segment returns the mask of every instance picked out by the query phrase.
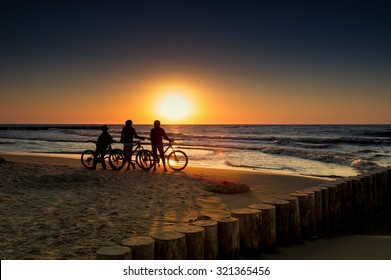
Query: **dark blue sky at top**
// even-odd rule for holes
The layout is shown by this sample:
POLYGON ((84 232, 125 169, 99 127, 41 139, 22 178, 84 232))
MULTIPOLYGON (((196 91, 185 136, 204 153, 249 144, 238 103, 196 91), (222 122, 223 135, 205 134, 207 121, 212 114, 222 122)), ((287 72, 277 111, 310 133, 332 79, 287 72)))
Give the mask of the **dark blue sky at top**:
POLYGON ((192 68, 207 71, 239 71, 243 69, 245 74, 287 71, 305 71, 309 69, 333 69, 336 64, 345 71, 349 69, 372 68, 379 76, 391 74, 391 1, 81 1, 53 1, 49 2, 31 1, 10 1, 0 5, 0 53, 2 82, 12 82, 13 76, 34 69, 44 71, 56 65, 65 67, 76 61, 92 72, 98 66, 109 64, 114 71, 130 70, 135 71, 162 67, 184 69, 192 68))
POLYGON ((298 2, 294 1, 185 1, 178 2, 162 1, 89 1, 81 3, 69 1, 62 2, 52 1, 50 3, 33 1, 25 2, 11 1, 12 7, 2 4, 1 21, 2 54, 15 55, 23 54, 30 55, 67 55, 95 51, 101 54, 109 55, 118 50, 122 54, 130 50, 145 49, 158 51, 161 47, 168 52, 176 53, 181 50, 187 52, 186 47, 193 51, 211 48, 227 48, 257 51, 328 52, 372 51, 389 52, 391 39, 391 1, 354 1, 350 2, 338 1, 324 1, 322 5, 319 1, 298 2))

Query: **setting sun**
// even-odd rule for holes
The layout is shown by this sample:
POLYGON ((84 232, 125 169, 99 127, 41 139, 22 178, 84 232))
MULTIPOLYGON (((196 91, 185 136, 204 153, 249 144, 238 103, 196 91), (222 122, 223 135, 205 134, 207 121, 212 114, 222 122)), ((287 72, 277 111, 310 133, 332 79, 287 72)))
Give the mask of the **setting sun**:
POLYGON ((188 98, 184 93, 180 92, 168 92, 161 97, 157 103, 157 111, 159 115, 163 118, 165 118, 169 121, 180 122, 187 118, 192 114, 193 110, 192 104, 188 98))

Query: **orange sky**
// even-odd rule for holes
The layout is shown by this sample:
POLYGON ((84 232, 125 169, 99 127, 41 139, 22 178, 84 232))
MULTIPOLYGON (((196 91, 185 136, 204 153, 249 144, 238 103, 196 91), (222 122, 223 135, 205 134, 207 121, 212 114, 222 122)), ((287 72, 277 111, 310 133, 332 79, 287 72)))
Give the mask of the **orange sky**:
POLYGON ((171 77, 163 76, 151 77, 145 76, 131 81, 105 80, 90 81, 85 84, 53 85, 38 84, 27 87, 15 86, 2 100, 0 107, 0 123, 121 123, 130 118, 136 123, 143 124, 152 123, 156 118, 165 123, 227 124, 238 123, 254 124, 297 123, 391 123, 391 114, 388 106, 391 102, 391 98, 386 88, 381 95, 373 96, 370 89, 354 87, 340 88, 330 85, 320 89, 315 85, 279 84, 265 82, 261 83, 244 78, 229 77, 225 80, 217 77, 171 77), (169 118, 159 107, 159 102, 172 93, 185 96, 191 109, 188 115, 177 118, 169 118), (20 97, 18 90, 28 92, 26 96, 20 97))
POLYGON ((139 124, 148 124, 159 118, 163 123, 232 124, 348 124, 391 124, 391 86, 390 49, 389 14, 383 6, 359 5, 355 8, 323 4, 274 6, 256 1, 220 4, 187 2, 173 7, 159 2, 155 5, 136 5, 126 1, 116 5, 81 5, 26 6, 22 14, 18 5, 4 12, 2 40, 6 43, 0 45, 0 124, 21 123, 122 123, 128 118, 139 124), (175 118, 175 109, 160 105, 165 96, 173 93, 185 95, 189 112, 175 118))

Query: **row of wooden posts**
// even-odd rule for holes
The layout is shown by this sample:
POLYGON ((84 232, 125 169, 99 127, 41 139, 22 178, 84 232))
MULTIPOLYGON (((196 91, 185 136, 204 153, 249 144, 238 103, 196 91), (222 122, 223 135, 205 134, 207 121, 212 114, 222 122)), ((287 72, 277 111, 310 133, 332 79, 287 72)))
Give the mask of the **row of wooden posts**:
POLYGON ((178 259, 236 259, 241 258, 255 259, 260 258, 263 253, 273 253, 277 251, 277 247, 300 243, 303 241, 333 235, 357 233, 364 231, 371 221, 377 217, 387 215, 391 209, 391 168, 384 168, 368 174, 340 179, 331 183, 324 184, 285 195, 276 196, 274 199, 266 200, 259 204, 250 205, 246 208, 235 209, 231 211, 231 216, 217 219, 200 219, 186 225, 178 225, 171 231, 161 232, 148 236, 131 237, 123 240, 116 246, 103 247, 97 250, 96 259, 178 259))

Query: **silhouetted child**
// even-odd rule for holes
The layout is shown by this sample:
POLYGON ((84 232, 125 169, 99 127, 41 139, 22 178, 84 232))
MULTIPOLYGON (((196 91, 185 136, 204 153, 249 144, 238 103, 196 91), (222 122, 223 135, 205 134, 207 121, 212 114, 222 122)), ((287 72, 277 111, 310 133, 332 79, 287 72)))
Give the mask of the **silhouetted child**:
POLYGON ((120 143, 123 143, 123 150, 125 157, 126 161, 128 161, 127 171, 128 170, 130 169, 130 165, 132 165, 133 171, 135 168, 135 164, 131 162, 131 158, 133 151, 133 137, 144 140, 147 138, 139 136, 138 136, 135 130, 132 126, 133 122, 130 120, 125 121, 125 125, 122 130, 120 143))
POLYGON ((153 165, 154 165, 153 171, 156 171, 156 164, 158 160, 157 150, 159 150, 159 155, 162 160, 164 169, 164 171, 167 171, 165 163, 164 151, 163 146, 163 138, 170 142, 172 141, 167 135, 165 131, 165 130, 160 127, 160 122, 159 120, 155 120, 153 129, 151 129, 150 136, 154 161, 153 165))
POLYGON ((110 144, 114 142, 112 137, 108 132, 108 126, 103 124, 102 128, 102 132, 98 138, 97 142, 96 143, 96 150, 94 154, 93 168, 91 169, 96 169, 98 158, 99 153, 101 157, 101 162, 103 169, 106 169, 106 164, 104 158, 107 149, 110 144))

